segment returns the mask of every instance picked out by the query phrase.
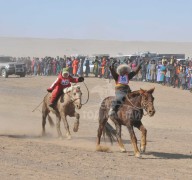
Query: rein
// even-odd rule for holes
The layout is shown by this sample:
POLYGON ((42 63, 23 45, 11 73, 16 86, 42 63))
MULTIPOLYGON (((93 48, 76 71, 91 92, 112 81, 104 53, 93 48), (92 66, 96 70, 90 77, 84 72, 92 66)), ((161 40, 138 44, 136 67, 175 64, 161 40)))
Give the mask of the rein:
MULTIPOLYGON (((140 107, 135 106, 128 97, 126 94, 126 98, 133 108, 137 109, 138 110, 145 110, 147 113, 145 114, 143 113, 144 116, 148 115, 148 112, 147 112, 145 108, 149 103, 149 102, 146 104, 144 105, 141 101, 142 106, 140 107)), ((141 95, 140 94, 140 96, 141 96, 141 95)))
MULTIPOLYGON (((87 90, 88 94, 88 96, 86 102, 81 104, 82 105, 88 104, 87 103, 89 100, 89 90, 86 84, 85 83, 84 81, 83 83, 85 86, 87 90)), ((70 96, 72 103, 77 100, 81 98, 79 98, 73 99, 68 93, 69 97, 70 96)), ((75 85, 76 85, 76 84, 75 83, 75 85)))
POLYGON ((69 94, 73 93, 71 91, 66 93, 70 98, 72 104, 74 102, 79 99, 81 98, 78 98, 73 99, 73 97, 69 94))

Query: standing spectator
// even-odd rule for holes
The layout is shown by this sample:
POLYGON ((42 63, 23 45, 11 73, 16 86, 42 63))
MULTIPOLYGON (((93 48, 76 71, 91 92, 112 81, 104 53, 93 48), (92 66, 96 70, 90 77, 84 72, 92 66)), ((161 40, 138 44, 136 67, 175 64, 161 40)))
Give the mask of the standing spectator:
POLYGON ((83 68, 84 60, 86 59, 82 58, 81 58, 78 65, 78 69, 77 73, 79 77, 83 77, 84 73, 83 75, 83 68))
POLYGON ((77 74, 78 66, 79 62, 77 58, 75 58, 72 63, 73 71, 73 76, 77 76, 77 74))
POLYGON ((163 64, 160 69, 160 83, 164 85, 165 85, 165 81, 166 67, 166 61, 163 61, 163 64))
POLYGON ((52 64, 53 64, 52 68, 53 66, 53 75, 56 75, 57 63, 56 59, 53 59, 52 64))
POLYGON ((159 61, 156 69, 157 71, 157 82, 160 83, 161 71, 161 65, 162 67, 161 61, 159 61))
POLYGON ((101 65, 100 78, 102 78, 103 77, 105 72, 106 58, 104 56, 101 63, 101 65))
POLYGON ((192 94, 192 70, 189 70, 189 89, 192 94))
POLYGON ((47 59, 45 59, 43 60, 44 68, 44 76, 47 76, 48 74, 48 64, 47 59))
POLYGON ((34 69, 35 59, 33 58, 31 65, 31 74, 34 74, 34 69))
POLYGON ((58 75, 59 74, 61 70, 60 61, 57 61, 56 66, 56 74, 58 75))
POLYGON ((104 77, 107 79, 109 79, 110 73, 109 66, 110 68, 110 59, 107 59, 106 61, 105 70, 104 77))
POLYGON ((169 84, 167 85, 173 86, 173 84, 175 73, 174 63, 171 63, 174 61, 169 61, 171 62, 167 65, 167 69, 170 73, 170 74, 169 84))
MULTIPOLYGON (((142 80, 145 81, 146 81, 146 77, 147 69, 146 62, 144 62, 144 64, 142 66, 142 80)), ((144 60, 143 59, 143 61, 144 61, 144 60)))
POLYGON ((37 74, 39 77, 41 68, 39 58, 37 58, 37 74))
POLYGON ((155 82, 156 80, 156 67, 155 60, 153 60, 151 61, 150 72, 151 82, 155 82))
POLYGON ((180 71, 180 66, 175 63, 174 66, 174 71, 175 69, 174 75, 173 84, 173 88, 175 88, 176 84, 179 89, 180 85, 179 75, 180 71))
POLYGON ((90 72, 90 63, 88 58, 86 58, 85 61, 85 74, 87 78, 88 76, 88 75, 90 72))
POLYGON ((173 65, 176 61, 174 57, 175 56, 171 56, 170 63, 171 64, 173 65))
POLYGON ((38 66, 36 58, 34 61, 34 73, 32 74, 36 76, 37 74, 37 70, 38 66))
POLYGON ((147 70, 146 79, 149 83, 151 81, 151 77, 150 68, 151 65, 148 60, 147 65, 147 70))
POLYGON ((71 58, 67 58, 67 65, 69 73, 69 75, 72 75, 73 70, 72 63, 72 59, 71 58))
POLYGON ((170 62, 168 62, 166 68, 166 76, 165 74, 166 81, 166 85, 169 86, 171 85, 170 72, 170 68, 169 70, 170 64, 170 62))
POLYGON ((99 61, 97 55, 94 62, 93 74, 94 72, 96 78, 97 76, 98 78, 99 68, 99 61))
POLYGON ((186 90, 187 89, 186 84, 186 72, 184 68, 182 68, 181 73, 180 71, 179 77, 181 85, 181 88, 182 90, 186 90))
POLYGON ((48 62, 47 71, 47 75, 51 75, 52 66, 51 63, 51 59, 49 59, 48 62))
POLYGON ((166 60, 167 61, 165 57, 166 56, 163 56, 162 61, 162 66, 166 60))

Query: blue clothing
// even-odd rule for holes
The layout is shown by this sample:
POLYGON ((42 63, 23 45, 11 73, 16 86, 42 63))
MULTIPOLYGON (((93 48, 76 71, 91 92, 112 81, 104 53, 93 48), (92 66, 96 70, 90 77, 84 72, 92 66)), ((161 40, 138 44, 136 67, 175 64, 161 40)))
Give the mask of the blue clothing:
POLYGON ((162 65, 158 65, 157 68, 157 82, 160 82, 161 73, 161 69, 162 65))
POLYGON ((165 77, 166 70, 166 66, 162 65, 160 69, 161 73, 160 78, 160 82, 163 82, 165 77))

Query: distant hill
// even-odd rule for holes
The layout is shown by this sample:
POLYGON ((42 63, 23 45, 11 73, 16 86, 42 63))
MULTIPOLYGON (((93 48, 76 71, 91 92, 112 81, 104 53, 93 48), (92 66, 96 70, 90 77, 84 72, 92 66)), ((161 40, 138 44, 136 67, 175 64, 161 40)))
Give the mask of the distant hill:
POLYGON ((176 54, 177 53, 184 54, 188 57, 192 58, 192 42, 161 42, 129 41, 118 41, 96 40, 62 39, 51 39, 29 38, 20 38, 4 37, 0 37, 0 55, 7 55, 19 57, 26 56, 35 57, 54 56, 52 57, 67 55, 72 55, 79 54, 90 55, 95 54, 104 53, 112 55, 123 54, 130 54, 138 52, 147 51, 168 54, 172 53, 176 54))

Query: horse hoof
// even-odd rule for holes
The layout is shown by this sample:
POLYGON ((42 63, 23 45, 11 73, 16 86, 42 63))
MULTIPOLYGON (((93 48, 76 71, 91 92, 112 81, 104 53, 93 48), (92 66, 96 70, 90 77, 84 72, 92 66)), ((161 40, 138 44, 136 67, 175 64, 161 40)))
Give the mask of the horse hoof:
POLYGON ((68 135, 67 138, 67 140, 70 140, 71 139, 71 135, 68 135))
POLYGON ((141 153, 145 153, 146 149, 146 147, 141 147, 140 150, 141 153))
POLYGON ((123 153, 127 152, 126 151, 126 149, 124 148, 120 148, 120 151, 123 153))
POLYGON ((141 158, 141 154, 139 152, 135 154, 135 157, 140 158, 141 158))

